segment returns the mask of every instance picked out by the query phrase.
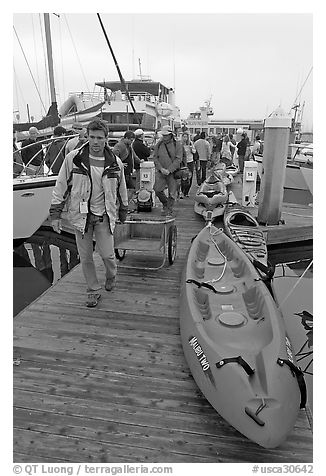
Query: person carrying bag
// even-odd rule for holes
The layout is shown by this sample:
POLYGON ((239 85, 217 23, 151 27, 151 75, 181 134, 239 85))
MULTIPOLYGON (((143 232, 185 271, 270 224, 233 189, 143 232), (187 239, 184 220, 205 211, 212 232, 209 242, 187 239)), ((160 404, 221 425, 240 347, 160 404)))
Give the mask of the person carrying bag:
POLYGON ((156 195, 162 204, 163 205, 162 214, 171 216, 173 213, 173 206, 177 196, 177 181, 174 175, 175 171, 180 171, 183 158, 183 147, 180 141, 175 139, 173 136, 173 132, 170 126, 163 126, 161 133, 162 133, 162 139, 156 143, 154 150, 153 157, 156 169, 154 189, 156 195), (168 198, 164 192, 164 191, 167 186, 168 190, 168 198))

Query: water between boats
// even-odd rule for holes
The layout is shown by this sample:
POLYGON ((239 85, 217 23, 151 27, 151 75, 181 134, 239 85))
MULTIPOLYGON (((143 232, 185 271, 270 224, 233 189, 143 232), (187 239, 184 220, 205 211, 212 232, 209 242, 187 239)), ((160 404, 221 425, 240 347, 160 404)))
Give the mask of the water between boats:
MULTIPOLYGON (((269 259, 275 266, 275 272, 273 280, 273 286, 275 298, 280 305, 284 316, 286 327, 296 353, 298 364, 304 372, 308 391, 308 403, 312 410, 313 406, 313 269, 311 265, 313 250, 312 244, 307 246, 286 247, 269 249, 269 259)), ((14 317, 47 289, 54 284, 79 263, 78 253, 74 242, 69 238, 63 236, 55 239, 55 245, 48 232, 40 229, 36 238, 30 239, 14 248, 13 299, 14 317)))

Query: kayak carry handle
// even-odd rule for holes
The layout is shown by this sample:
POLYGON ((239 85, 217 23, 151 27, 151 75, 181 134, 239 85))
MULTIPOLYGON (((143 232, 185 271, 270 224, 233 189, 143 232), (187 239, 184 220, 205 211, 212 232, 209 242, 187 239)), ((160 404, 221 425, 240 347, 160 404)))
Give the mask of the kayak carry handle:
POLYGON ((216 363, 216 366, 218 369, 229 363, 237 363, 243 367, 243 368, 249 376, 253 375, 255 371, 255 370, 251 368, 249 364, 240 356, 236 357, 234 357, 222 359, 220 362, 216 363))
POLYGON ((305 408, 307 400, 307 391, 303 371, 292 362, 290 360, 277 358, 277 362, 281 367, 285 364, 289 367, 292 373, 297 379, 301 395, 300 409, 305 408))
POLYGON ((259 418, 259 416, 252 410, 248 407, 245 407, 245 413, 250 417, 260 426, 264 426, 265 424, 265 422, 259 418))

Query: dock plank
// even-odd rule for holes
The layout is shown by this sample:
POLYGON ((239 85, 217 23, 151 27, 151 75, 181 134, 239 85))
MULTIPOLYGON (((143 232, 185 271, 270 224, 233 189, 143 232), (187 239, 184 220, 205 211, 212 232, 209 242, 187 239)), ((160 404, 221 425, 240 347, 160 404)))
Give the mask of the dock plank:
MULTIPOLYGON (((160 254, 145 259, 128 251, 125 260, 119 265, 116 289, 111 293, 104 292, 97 309, 89 309, 84 306, 85 286, 80 265, 73 270, 14 318, 14 461, 18 463, 27 462, 90 462, 94 463, 137 462, 202 463, 253 462, 312 463, 312 433, 306 411, 300 411, 296 425, 284 444, 272 450, 265 449, 248 440, 227 423, 211 406, 200 392, 191 375, 183 354, 179 332, 179 299, 181 275, 187 251, 193 238, 205 224, 202 218, 194 214, 192 199, 183 199, 177 205, 178 248, 176 262, 159 270, 133 269, 126 267, 128 263, 150 266, 162 259, 160 254)), ((100 279, 104 282, 104 268, 98 255, 96 259, 100 279)))

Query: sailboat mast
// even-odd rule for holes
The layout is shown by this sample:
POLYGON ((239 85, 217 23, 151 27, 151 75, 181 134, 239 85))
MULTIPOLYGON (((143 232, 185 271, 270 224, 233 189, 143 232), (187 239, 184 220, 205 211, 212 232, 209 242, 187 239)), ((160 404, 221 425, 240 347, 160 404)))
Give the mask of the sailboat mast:
POLYGON ((51 37, 49 13, 44 13, 44 22, 46 42, 47 52, 48 67, 49 73, 50 96, 51 102, 52 104, 56 103, 56 97, 54 81, 54 70, 53 66, 52 47, 51 37))

